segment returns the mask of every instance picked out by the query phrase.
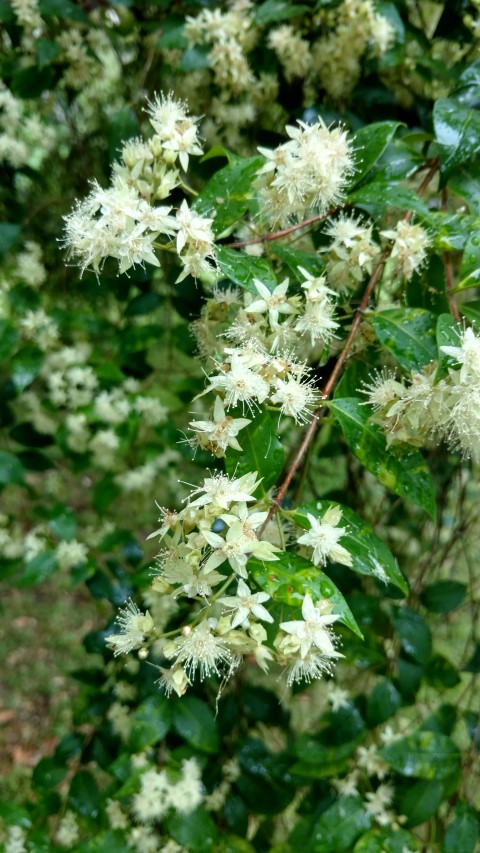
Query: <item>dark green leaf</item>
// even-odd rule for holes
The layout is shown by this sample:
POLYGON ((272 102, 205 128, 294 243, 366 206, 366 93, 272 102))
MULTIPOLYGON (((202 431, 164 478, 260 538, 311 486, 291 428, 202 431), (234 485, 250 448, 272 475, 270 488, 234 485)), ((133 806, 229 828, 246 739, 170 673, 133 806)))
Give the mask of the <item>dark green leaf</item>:
POLYGON ((19 585, 23 587, 38 584, 43 582, 58 570, 58 566, 55 553, 51 551, 46 551, 39 554, 27 563, 21 578, 19 585))
POLYGON ((441 347, 446 346, 452 346, 457 347, 459 344, 459 326, 450 314, 442 314, 438 317, 436 335, 437 341, 439 366, 436 375, 436 381, 445 377, 448 373, 448 368, 457 366, 455 361, 452 357, 441 351, 441 347))
POLYGON ((219 729, 212 712, 207 704, 193 696, 188 695, 175 705, 173 719, 173 726, 177 733, 193 746, 203 752, 210 753, 218 752, 220 742, 219 729))
POLYGON ((153 695, 140 703, 133 716, 129 739, 129 747, 133 753, 138 753, 155 744, 160 740, 165 737, 171 726, 173 710, 173 706, 167 697, 162 695, 153 695))
POLYGON ((480 300, 474 300, 466 303, 461 303, 459 307, 460 312, 472 322, 480 324, 480 300))
POLYGON ((403 648, 414 660, 423 665, 429 661, 431 653, 432 641, 430 631, 425 621, 419 614, 407 607, 401 607, 394 610, 393 617, 393 621, 395 629, 400 639, 403 648))
POLYGON ((254 277, 259 280, 272 291, 278 285, 271 266, 267 259, 252 257, 243 252, 223 247, 217 247, 217 261, 222 274, 234 284, 257 295, 259 295, 253 283, 254 277))
POLYGON ((408 595, 408 584, 400 570, 397 561, 383 541, 374 532, 370 526, 366 523, 351 509, 335 502, 329 501, 317 501, 305 505, 294 511, 293 517, 298 524, 305 528, 309 528, 307 514, 311 514, 316 518, 321 519, 329 507, 340 506, 342 513, 342 519, 338 526, 344 526, 347 532, 341 537, 340 544, 348 550, 352 558, 352 569, 358 573, 384 579, 380 569, 389 581, 408 595))
POLYGON ((102 516, 121 491, 120 488, 110 475, 107 475, 95 484, 93 491, 93 501, 92 501, 94 509, 102 516))
POLYGON ((18 242, 21 231, 21 226, 13 223, 0 223, 0 257, 2 257, 15 246, 18 242))
POLYGON ((411 501, 426 511, 430 516, 435 517, 436 507, 433 482, 429 471, 419 450, 404 445, 387 448, 385 437, 378 426, 369 422, 370 413, 358 398, 341 398, 330 402, 329 406, 341 427, 349 447, 366 468, 378 478, 380 482, 396 494, 411 501))
POLYGON ((385 150, 401 123, 393 121, 386 121, 382 122, 375 122, 366 126, 355 132, 352 139, 352 144, 356 155, 355 171, 351 186, 357 185, 372 168, 385 150))
POLYGON ((201 808, 185 813, 176 812, 167 819, 166 824, 168 832, 177 843, 192 853, 210 853, 217 848, 217 844, 219 840, 218 831, 209 813, 201 808))
POLYGON ((258 156, 249 158, 238 158, 214 174, 202 190, 193 206, 196 211, 205 217, 215 213, 212 228, 217 236, 229 231, 248 209, 252 198, 252 182, 264 161, 263 157, 258 156))
POLYGON ((35 43, 38 65, 40 69, 41 69, 53 62, 57 57, 60 52, 60 46, 53 40, 46 38, 41 38, 36 40, 36 45, 35 43))
POLYGON ((210 67, 209 51, 206 46, 202 46, 189 48, 184 52, 180 65, 180 70, 183 72, 189 72, 210 67))
POLYGON ((226 470, 229 475, 239 477, 247 473, 257 471, 262 480, 258 490, 265 494, 276 481, 281 473, 284 462, 284 450, 275 433, 275 423, 269 411, 261 411, 252 422, 239 433, 238 440, 242 448, 241 454, 231 448, 227 449, 225 460, 226 470))
POLYGON ((430 781, 422 779, 410 785, 399 801, 399 812, 407 817, 407 826, 412 827, 418 826, 428 820, 437 810, 443 798, 443 787, 440 781, 433 780, 430 781))
POLYGON ((458 287, 471 287, 477 284, 480 280, 480 238, 476 232, 470 235, 465 247, 460 270, 460 281, 458 287))
POLYGON ((271 22, 276 23, 283 20, 298 16, 311 11, 309 6, 304 4, 295 4, 287 2, 287 0, 265 0, 257 9, 255 15, 255 25, 262 26, 271 22))
POLYGON ((60 762, 51 757, 45 757, 39 761, 33 772, 32 779, 33 786, 38 789, 50 789, 55 787, 64 779, 67 774, 68 768, 64 762, 60 762))
POLYGON ((450 689, 458 685, 461 680, 455 667, 443 655, 437 654, 431 658, 425 670, 425 674, 427 682, 434 687, 450 689))
POLYGON ((15 354, 11 361, 11 377, 16 390, 20 392, 26 389, 33 381, 37 376, 40 371, 44 358, 43 353, 33 345, 26 345, 15 354))
POLYGON ((16 345, 18 338, 18 334, 13 324, 3 318, 0 318, 0 362, 11 355, 16 345))
POLYGON ((41 448, 46 447, 52 444, 53 440, 51 436, 46 434, 38 433, 30 423, 24 422, 17 425, 10 430, 10 437, 18 443, 28 447, 34 447, 41 448))
POLYGON ((436 316, 431 312, 418 308, 399 308, 376 313, 372 318, 372 322, 377 338, 383 346, 390 350, 402 367, 407 371, 418 370, 437 358, 436 333, 436 316))
POLYGON ((460 764, 460 754, 455 744, 446 736, 430 731, 418 731, 410 735, 399 739, 381 749, 380 753, 385 760, 395 771, 404 776, 433 780, 439 780, 444 779, 457 771, 460 764))
POLYGON ((357 842, 352 853, 404 853, 407 849, 413 852, 418 849, 416 839, 409 833, 404 830, 382 829, 373 829, 361 837, 357 842))
POLYGON ((392 682, 388 679, 384 679, 378 682, 368 696, 367 705, 367 721, 372 727, 384 722, 396 713, 402 703, 402 699, 400 694, 392 682))
POLYGON ((455 170, 450 176, 448 180, 448 185, 449 189, 464 200, 467 204, 471 213, 480 216, 480 163, 474 161, 455 170))
POLYGON ((96 818, 99 816, 101 796, 95 778, 90 772, 83 770, 75 775, 71 781, 68 800, 70 809, 85 817, 96 818))
POLYGON ((461 800, 455 805, 455 816, 453 821, 447 829, 444 840, 443 853, 475 853, 476 847, 480 832, 479 822, 477 814, 470 804, 461 800))
POLYGON ((11 484, 21 485, 24 481, 24 469, 18 458, 8 451, 0 450, 0 487, 11 484))
POLYGON ((323 261, 320 256, 314 254, 293 249, 285 246, 273 244, 272 249, 273 253, 287 265, 295 278, 303 280, 304 276, 299 271, 299 266, 315 277, 319 276, 323 273, 325 266, 323 261))
POLYGON ((480 114, 475 110, 462 106, 454 98, 443 98, 436 101, 433 111, 434 128, 440 156, 440 167, 444 181, 461 165, 471 159, 480 150, 480 114))
POLYGON ((158 308, 162 303, 162 297, 156 293, 150 292, 149 293, 141 294, 130 301, 125 309, 125 316, 141 316, 152 312, 158 308))
POLYGON ((75 512, 65 507, 53 514, 48 523, 50 528, 55 535, 64 540, 69 541, 75 536, 77 524, 75 512))
POLYGON ((362 801, 360 797, 342 797, 319 816, 315 824, 312 836, 312 853, 340 853, 351 850, 354 843, 360 834, 370 828, 370 817, 364 810, 362 801))
POLYGON ((466 665, 464 666, 463 671, 476 673, 480 673, 480 644, 477 642, 472 656, 466 665))
POLYGON ((425 204, 414 191, 395 183, 383 179, 379 177, 353 191, 348 197, 348 201, 355 206, 366 211, 375 219, 383 219, 387 211, 394 208, 400 211, 412 211, 421 217, 429 218, 429 211, 425 204))
POLYGON ((58 17, 62 19, 69 19, 84 23, 88 20, 86 15, 82 8, 78 6, 71 0, 39 0, 39 9, 42 17, 58 17))
POLYGON ((333 605, 333 613, 339 614, 341 622, 359 636, 363 636, 345 599, 330 578, 310 562, 299 555, 289 552, 278 554, 279 560, 265 563, 252 557, 248 562, 248 569, 259 586, 277 601, 299 608, 302 603, 305 594, 309 593, 315 602, 322 598, 328 598, 333 605))
POLYGON ((450 612, 457 608, 465 598, 466 592, 466 585, 458 581, 446 580, 436 582, 427 586, 422 593, 421 598, 423 604, 429 611, 442 614, 450 612))
POLYGON ((334 776, 344 773, 348 770, 350 759, 363 736, 337 746, 328 747, 308 735, 303 735, 294 743, 294 752, 298 759, 290 769, 291 773, 307 778, 318 779, 334 776))

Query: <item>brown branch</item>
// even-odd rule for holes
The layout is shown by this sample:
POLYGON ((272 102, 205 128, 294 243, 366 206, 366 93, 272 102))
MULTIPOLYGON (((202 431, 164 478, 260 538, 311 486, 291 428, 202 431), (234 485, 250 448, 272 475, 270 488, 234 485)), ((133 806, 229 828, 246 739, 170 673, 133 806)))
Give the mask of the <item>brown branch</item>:
MULTIPOLYGON (((333 369, 322 391, 322 399, 326 400, 330 397, 348 356, 355 336, 374 289, 383 271, 388 253, 387 249, 383 254, 382 259, 375 269, 369 281, 361 301, 358 307, 346 340, 333 369)), ((319 422, 326 409, 322 406, 314 412, 313 418, 306 431, 304 437, 282 484, 275 498, 266 520, 260 529, 261 534, 276 510, 281 505, 291 481, 301 461, 315 434, 319 422)))
MULTIPOLYGON (((325 385, 322 394, 324 401, 330 397, 337 381, 341 374, 346 360, 350 352, 353 341, 373 291, 383 272, 389 253, 389 249, 385 249, 379 263, 372 274, 357 310, 348 335, 330 376, 325 385)), ((319 422, 325 411, 325 407, 321 406, 316 410, 299 447, 273 502, 266 519, 259 531, 260 536, 263 532, 268 523, 276 511, 280 507, 289 486, 303 458, 315 435, 319 422)), ((421 183, 417 191, 420 196, 426 189, 439 168, 439 159, 435 158, 427 174, 421 183)), ((413 216, 413 211, 409 211, 403 217, 404 221, 410 221, 413 216)))
POLYGON ((330 210, 325 213, 312 216, 306 219, 301 222, 278 231, 244 241, 227 244, 225 248, 230 248, 234 249, 256 244, 267 242, 271 242, 286 236, 295 231, 328 218, 340 210, 343 210, 351 206, 347 204, 330 210))

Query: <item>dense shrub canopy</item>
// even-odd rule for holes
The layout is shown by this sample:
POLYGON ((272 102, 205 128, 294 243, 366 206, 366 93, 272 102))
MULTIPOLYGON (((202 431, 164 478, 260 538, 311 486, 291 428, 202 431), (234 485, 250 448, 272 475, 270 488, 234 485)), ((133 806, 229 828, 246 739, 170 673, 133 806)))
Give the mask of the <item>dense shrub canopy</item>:
POLYGON ((2 82, 0 86, 0 419, 0 570, 3 583, 32 588, 62 575, 89 590, 99 627, 83 639, 93 662, 71 674, 79 686, 70 733, 35 767, 26 800, 0 804, 0 845, 6 853, 70 849, 84 853, 245 853, 309 851, 316 853, 475 853, 479 839, 478 588, 475 542, 479 532, 475 473, 480 455, 480 302, 475 298, 480 275, 480 3, 462 0, 445 3, 360 0, 168 3, 163 0, 0 0, 2 82))

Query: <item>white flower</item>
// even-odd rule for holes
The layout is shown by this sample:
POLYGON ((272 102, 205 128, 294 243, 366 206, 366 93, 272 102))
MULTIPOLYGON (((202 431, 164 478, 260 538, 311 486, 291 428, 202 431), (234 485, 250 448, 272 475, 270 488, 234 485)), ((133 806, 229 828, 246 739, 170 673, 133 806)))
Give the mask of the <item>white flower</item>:
POLYGON ((384 813, 386 807, 391 805, 395 792, 393 786, 386 784, 380 784, 375 792, 367 792, 365 796, 366 801, 365 808, 366 812, 376 819, 384 813))
POLYGON ((303 316, 297 318, 294 327, 296 331, 309 335, 312 347, 318 342, 325 346, 331 339, 339 325, 333 318, 335 308, 331 303, 326 300, 322 302, 307 302, 303 316))
POLYGON ((291 375, 284 379, 277 378, 274 383, 275 393, 271 394, 270 398, 272 403, 276 404, 280 404, 282 414, 293 417, 296 423, 305 424, 309 422, 312 418, 312 408, 314 408, 320 398, 320 394, 313 386, 310 380, 297 378, 291 375))
POLYGON ((394 241, 391 252, 391 257, 394 262, 396 267, 408 281, 415 271, 421 267, 427 258, 427 249, 431 242, 428 233, 419 225, 400 220, 397 224, 395 230, 388 230, 380 232, 382 236, 394 241))
POLYGON ((248 576, 245 566, 250 556, 255 556, 262 560, 276 560, 275 551, 280 549, 268 542, 258 540, 255 534, 246 535, 243 521, 236 521, 231 524, 225 538, 210 530, 202 530, 202 535, 211 547, 215 549, 204 565, 204 571, 207 573, 227 560, 232 568, 244 579, 248 576))
POLYGON ((60 821, 55 835, 55 839, 57 843, 64 847, 71 848, 81 839, 76 817, 71 811, 67 811, 63 816, 60 821))
POLYGON ((244 580, 240 579, 238 583, 237 592, 236 596, 226 596, 219 599, 219 603, 226 605, 228 609, 235 613, 232 620, 231 627, 235 628, 247 621, 250 614, 261 620, 269 622, 273 622, 273 618, 262 604, 269 600, 270 596, 265 592, 252 593, 250 589, 244 580))
POLYGON ((233 661, 232 655, 222 640, 213 634, 208 625, 208 621, 204 620, 196 628, 184 628, 182 637, 177 642, 177 662, 182 663, 187 674, 190 679, 194 677, 198 668, 201 680, 213 674, 221 675, 220 667, 227 665, 227 671, 231 668, 233 661))
POLYGON ((359 776, 360 775, 358 770, 354 770, 342 779, 332 779, 332 783, 338 792, 342 797, 353 796, 358 796, 359 792, 358 790, 359 776))
POLYGON ((358 766, 365 770, 369 776, 376 776, 380 779, 383 779, 386 775, 388 771, 388 766, 379 753, 376 746, 373 744, 369 746, 359 746, 356 753, 358 766))
POLYGON ((257 478, 257 472, 252 472, 246 474, 239 478, 235 479, 231 479, 227 476, 223 474, 218 474, 210 478, 206 478, 203 485, 195 489, 188 498, 188 505, 194 507, 198 507, 210 505, 227 510, 232 502, 254 501, 255 497, 252 493, 255 491, 260 482, 257 478), (195 495, 204 491, 204 494, 192 501, 191 498, 195 495))
POLYGON ((141 612, 135 603, 129 600, 126 607, 121 609, 116 621, 121 626, 121 634, 113 634, 106 638, 106 643, 114 649, 114 655, 126 654, 133 650, 142 646, 145 640, 145 636, 151 633, 154 627, 152 618, 147 610, 145 614, 141 612))
POLYGON ((339 619, 339 616, 331 613, 322 613, 320 609, 321 603, 314 605, 311 596, 307 593, 304 598, 302 606, 303 620, 299 620, 281 623, 279 628, 299 639, 299 646, 302 659, 308 655, 313 644, 323 655, 330 657, 342 657, 334 648, 334 636, 329 626, 339 619))
POLYGON ((73 540, 60 542, 56 550, 56 559, 61 569, 69 569, 86 562, 88 553, 88 550, 84 544, 72 539, 73 540))
POLYGON ((454 359, 461 365, 460 376, 460 381, 465 382, 471 374, 476 379, 480 379, 480 337, 476 336, 472 328, 466 328, 460 335, 460 346, 441 346, 440 350, 454 359))
POLYGON ((287 680, 287 685, 291 686, 295 683, 305 681, 310 684, 312 680, 320 679, 326 674, 332 675, 332 661, 328 655, 315 652, 309 652, 303 657, 294 660, 290 665, 288 669, 287 680))
POLYGON ((140 778, 140 791, 134 795, 132 803, 132 809, 136 820, 142 823, 148 823, 159 820, 165 815, 169 807, 168 797, 170 790, 171 784, 164 770, 158 771, 152 768, 143 773, 140 778))
POLYGON ((348 691, 341 688, 336 685, 333 685, 329 687, 327 696, 328 700, 332 706, 332 711, 335 712, 341 708, 348 707, 350 703, 349 699, 349 695, 348 691))
POLYGON ((168 669, 161 667, 159 669, 161 676, 156 682, 165 692, 168 698, 173 691, 180 697, 185 693, 190 682, 182 666, 180 665, 176 665, 173 667, 168 669))
POLYGON ((260 297, 246 307, 247 313, 264 313, 268 312, 270 324, 274 324, 278 322, 279 313, 288 314, 296 313, 296 309, 287 301, 287 293, 289 282, 288 277, 272 291, 256 278, 252 281, 260 297))
POLYGON ((226 408, 235 407, 240 403, 252 410, 254 404, 258 405, 264 402, 270 391, 269 383, 257 373, 255 369, 251 369, 242 353, 232 352, 228 369, 216 376, 209 376, 210 384, 206 391, 219 390, 224 392, 226 408))
POLYGON ((213 453, 224 452, 229 447, 239 451, 243 450, 237 440, 237 436, 240 431, 251 423, 251 419, 241 418, 236 418, 226 415, 221 397, 216 397, 214 405, 213 416, 213 420, 209 421, 192 421, 189 425, 192 430, 196 432, 200 446, 206 449, 210 449, 213 453))
POLYGON ((313 547, 312 561, 316 566, 321 565, 325 566, 328 558, 347 566, 352 566, 352 558, 349 552, 342 546, 338 544, 338 540, 346 533, 348 529, 337 526, 342 516, 342 512, 339 507, 330 507, 324 514, 322 522, 307 512, 307 517, 311 528, 298 538, 297 543, 313 547))

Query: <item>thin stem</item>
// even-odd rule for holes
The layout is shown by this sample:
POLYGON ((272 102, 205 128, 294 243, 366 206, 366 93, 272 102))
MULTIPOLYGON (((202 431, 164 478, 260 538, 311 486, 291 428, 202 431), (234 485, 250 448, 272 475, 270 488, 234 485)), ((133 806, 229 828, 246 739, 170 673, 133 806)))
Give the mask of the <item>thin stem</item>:
POLYGON ((337 208, 334 208, 322 214, 317 214, 306 219, 301 222, 278 231, 274 232, 258 237, 243 241, 227 244, 226 248, 230 248, 234 249, 256 244, 267 242, 272 242, 309 225, 325 220, 340 210, 343 210, 351 206, 347 204, 337 208))
MULTIPOLYGON (((451 256, 449 252, 445 252, 444 257, 444 264, 446 284, 446 291, 448 300, 452 314, 456 322, 460 323, 460 316, 458 308, 453 295, 452 267, 451 260, 451 256)), ((445 212, 448 207, 448 200, 446 187, 442 191, 442 208, 445 212)))

